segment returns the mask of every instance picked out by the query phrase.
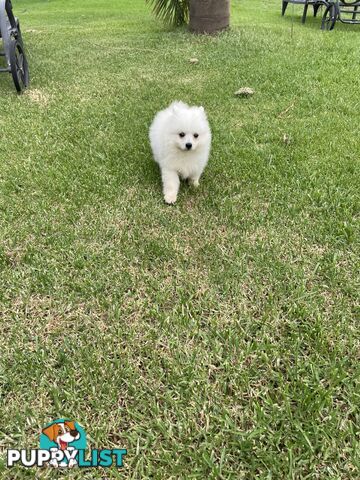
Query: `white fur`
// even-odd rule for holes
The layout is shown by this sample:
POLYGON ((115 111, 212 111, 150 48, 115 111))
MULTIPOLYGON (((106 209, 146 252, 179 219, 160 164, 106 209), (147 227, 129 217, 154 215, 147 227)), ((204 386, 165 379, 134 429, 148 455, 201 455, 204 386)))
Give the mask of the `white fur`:
POLYGON ((202 173, 208 161, 211 144, 211 132, 203 107, 190 107, 182 102, 174 102, 167 108, 157 113, 150 127, 149 136, 154 158, 160 167, 163 185, 163 191, 165 202, 171 204, 176 202, 180 181, 179 177, 189 180, 191 184, 197 188, 202 173), (191 144, 190 150, 185 146, 191 144), (194 134, 199 136, 195 139, 194 134))

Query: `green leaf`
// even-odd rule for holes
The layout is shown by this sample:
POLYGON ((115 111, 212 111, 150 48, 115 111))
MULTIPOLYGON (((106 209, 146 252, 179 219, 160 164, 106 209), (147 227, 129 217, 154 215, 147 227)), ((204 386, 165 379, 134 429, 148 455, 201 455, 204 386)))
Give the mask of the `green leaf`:
POLYGON ((174 26, 179 26, 188 23, 189 18, 190 0, 146 0, 146 2, 152 5, 153 12, 155 16, 163 21, 168 24, 174 26))

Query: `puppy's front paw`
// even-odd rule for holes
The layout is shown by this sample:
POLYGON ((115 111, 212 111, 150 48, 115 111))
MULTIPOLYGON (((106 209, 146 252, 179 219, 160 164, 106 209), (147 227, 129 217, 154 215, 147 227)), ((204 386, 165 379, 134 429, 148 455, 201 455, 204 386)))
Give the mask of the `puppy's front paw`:
POLYGON ((77 465, 77 461, 74 459, 70 459, 68 465, 69 468, 72 468, 76 466, 77 465))
POLYGON ((175 193, 167 193, 164 195, 164 199, 167 204, 174 204, 176 202, 177 198, 177 194, 175 193))
POLYGON ((199 180, 197 179, 190 179, 190 183, 192 187, 197 188, 199 187, 199 180))

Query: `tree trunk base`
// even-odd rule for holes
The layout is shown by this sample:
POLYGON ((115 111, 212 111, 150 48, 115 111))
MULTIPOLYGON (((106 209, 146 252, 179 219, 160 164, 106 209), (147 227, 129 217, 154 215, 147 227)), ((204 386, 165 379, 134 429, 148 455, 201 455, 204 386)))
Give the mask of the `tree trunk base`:
POLYGON ((190 25, 189 27, 191 32, 201 34, 214 34, 229 27, 230 15, 230 0, 190 0, 190 25))

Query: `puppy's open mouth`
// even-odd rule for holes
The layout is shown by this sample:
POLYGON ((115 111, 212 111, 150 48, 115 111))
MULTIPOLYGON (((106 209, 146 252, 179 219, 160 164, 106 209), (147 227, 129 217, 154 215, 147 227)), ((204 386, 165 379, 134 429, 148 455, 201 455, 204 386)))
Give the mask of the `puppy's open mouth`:
POLYGON ((67 442, 65 442, 60 439, 60 446, 61 450, 66 450, 67 446, 67 442))

